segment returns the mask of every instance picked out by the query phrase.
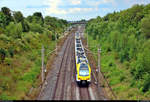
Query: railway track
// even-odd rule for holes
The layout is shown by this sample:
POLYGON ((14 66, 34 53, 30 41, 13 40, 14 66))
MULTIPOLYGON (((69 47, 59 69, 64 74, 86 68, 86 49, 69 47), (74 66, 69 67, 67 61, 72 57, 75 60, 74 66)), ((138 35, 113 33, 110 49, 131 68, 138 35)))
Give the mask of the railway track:
MULTIPOLYGON (((99 99, 103 100, 103 98, 99 96, 97 88, 95 84, 94 83, 93 79, 92 80, 90 85, 85 87, 81 87, 76 83, 75 76, 76 76, 75 71, 75 44, 74 39, 75 41, 75 34, 74 36, 75 31, 71 33, 70 34, 64 43, 62 48, 59 53, 54 64, 53 63, 53 67, 52 71, 49 72, 46 79, 48 84, 41 92, 37 99, 40 100, 99 100, 99 99)), ((93 77, 93 75, 92 74, 92 79, 93 77)))
POLYGON ((71 38, 69 38, 68 40, 67 38, 67 43, 63 56, 60 67, 58 75, 58 78, 56 83, 55 90, 53 96, 53 98, 51 99, 56 100, 63 99, 64 95, 64 89, 65 81, 67 80, 64 80, 66 76, 66 72, 68 63, 69 61, 68 62, 68 58, 70 54, 69 50, 70 52, 71 38))
POLYGON ((83 100, 90 100, 91 99, 90 96, 88 89, 88 87, 80 87, 79 91, 80 93, 80 99, 83 100))

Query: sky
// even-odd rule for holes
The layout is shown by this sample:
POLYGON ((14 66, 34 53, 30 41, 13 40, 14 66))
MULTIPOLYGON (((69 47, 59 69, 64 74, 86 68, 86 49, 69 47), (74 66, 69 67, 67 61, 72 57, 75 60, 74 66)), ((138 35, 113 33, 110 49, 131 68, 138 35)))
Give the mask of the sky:
POLYGON ((26 17, 33 14, 35 12, 41 12, 45 18, 45 16, 51 16, 56 17, 70 21, 75 21, 83 19, 90 20, 88 19, 94 18, 98 16, 100 16, 102 17, 109 13, 111 13, 115 11, 118 11, 126 9, 131 7, 136 4, 149 4, 150 2, 150 0, 0 0, 0 8, 5 6, 9 8, 13 11, 21 11, 25 17, 26 17))

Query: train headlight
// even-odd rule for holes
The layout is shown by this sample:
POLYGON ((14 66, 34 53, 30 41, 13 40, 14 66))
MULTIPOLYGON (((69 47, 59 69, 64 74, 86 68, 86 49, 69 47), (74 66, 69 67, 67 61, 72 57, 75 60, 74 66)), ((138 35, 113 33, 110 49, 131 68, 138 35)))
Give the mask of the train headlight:
POLYGON ((85 79, 87 80, 91 79, 89 78, 85 79))

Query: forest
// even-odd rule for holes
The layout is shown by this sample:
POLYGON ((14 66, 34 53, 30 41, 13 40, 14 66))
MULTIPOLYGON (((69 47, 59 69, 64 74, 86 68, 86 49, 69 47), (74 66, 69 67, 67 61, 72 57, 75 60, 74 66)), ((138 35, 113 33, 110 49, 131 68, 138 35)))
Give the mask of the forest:
MULTIPOLYGON (((121 99, 149 99, 150 89, 150 4, 146 5, 135 5, 130 8, 116 12, 110 13, 103 17, 98 16, 97 18, 90 19, 86 27, 86 33, 88 33, 89 37, 89 47, 93 45, 100 44, 102 50, 101 55, 101 61, 102 71, 107 79, 109 80, 109 84, 112 86, 113 90, 117 96, 121 99)), ((92 51, 96 51, 96 48, 90 48, 92 51)))
MULTIPOLYGON (((44 17, 43 16, 41 12, 36 12, 31 15, 27 17, 24 17, 22 13, 19 11, 13 11, 6 7, 2 7, 0 11, 0 100, 5 100, 9 99, 11 100, 20 99, 24 99, 27 94, 28 92, 29 94, 29 89, 36 86, 35 82, 40 73, 41 63, 41 48, 43 44, 45 48, 45 52, 51 51, 54 50, 55 46, 55 34, 57 34, 57 37, 61 36, 64 32, 68 24, 66 20, 60 19, 53 17, 48 16, 44 17)), ((45 57, 45 63, 48 57, 48 56, 45 57)))

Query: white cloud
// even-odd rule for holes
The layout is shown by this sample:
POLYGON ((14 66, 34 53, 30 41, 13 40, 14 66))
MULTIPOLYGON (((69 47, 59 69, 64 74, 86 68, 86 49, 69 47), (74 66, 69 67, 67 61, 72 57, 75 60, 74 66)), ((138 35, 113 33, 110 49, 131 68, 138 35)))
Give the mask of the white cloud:
MULTIPOLYGON (((45 14, 48 15, 54 14, 55 15, 60 15, 75 14, 88 13, 92 12, 99 11, 99 7, 97 7, 101 4, 105 4, 110 3, 114 4, 116 2, 113 0, 97 0, 99 1, 95 0, 87 0, 85 5, 90 6, 92 7, 81 7, 65 8, 58 8, 63 5, 68 5, 66 4, 70 3, 70 5, 80 5, 82 2, 82 0, 66 0, 65 2, 62 0, 45 0, 44 4, 49 5, 49 8, 45 8, 45 14)), ((111 9, 106 8, 104 8, 100 10, 104 11, 108 11, 111 9)))
POLYGON ((107 12, 111 11, 111 9, 109 8, 101 8, 102 11, 107 12))
POLYGON ((87 0, 87 4, 93 6, 97 6, 101 4, 105 4, 112 3, 113 5, 117 4, 115 2, 115 0, 101 0, 97 1, 93 0, 87 0))
POLYGON ((125 0, 125 3, 129 5, 130 6, 134 5, 135 4, 145 4, 149 3, 149 0, 125 0))
POLYGON ((69 0, 72 5, 77 5, 81 4, 81 0, 69 0))
MULTIPOLYGON (((78 7, 72 8, 63 9, 62 7, 60 10, 59 6, 62 5, 63 5, 63 1, 61 0, 47 0, 43 3, 49 5, 49 8, 46 8, 45 11, 46 15, 54 14, 58 15, 62 15, 63 14, 64 15, 69 14, 82 13, 86 13, 94 10, 98 10, 99 9, 94 7, 92 8, 82 8, 78 7)), ((81 4, 81 0, 72 0, 68 2, 73 2, 70 4, 74 5, 81 4)), ((64 5, 66 5, 65 3, 64 5)))
POLYGON ((113 3, 114 3, 114 0, 100 0, 99 3, 100 4, 113 3))
POLYGON ((69 14, 76 13, 84 13, 89 12, 97 9, 91 8, 70 8, 68 11, 69 14))
POLYGON ((43 2, 51 7, 45 9, 47 10, 45 11, 47 15, 52 14, 66 14, 66 11, 58 8, 58 6, 63 2, 60 0, 45 0, 47 1, 43 2))

